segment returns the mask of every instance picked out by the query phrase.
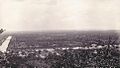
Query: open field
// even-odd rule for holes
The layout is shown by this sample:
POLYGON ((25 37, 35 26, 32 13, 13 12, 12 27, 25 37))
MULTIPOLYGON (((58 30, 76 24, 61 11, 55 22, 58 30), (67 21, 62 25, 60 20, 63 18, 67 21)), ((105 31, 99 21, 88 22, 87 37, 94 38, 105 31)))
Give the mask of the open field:
POLYGON ((13 37, 9 45, 9 48, 49 48, 64 47, 71 47, 80 46, 85 47, 85 46, 89 47, 95 44, 96 45, 102 45, 100 46, 109 45, 107 44, 112 45, 118 45, 119 43, 119 36, 116 32, 112 31, 91 31, 93 32, 87 31, 67 31, 69 32, 65 31, 67 32, 33 32, 35 33, 29 32, 23 32, 15 33, 14 32, 13 37))

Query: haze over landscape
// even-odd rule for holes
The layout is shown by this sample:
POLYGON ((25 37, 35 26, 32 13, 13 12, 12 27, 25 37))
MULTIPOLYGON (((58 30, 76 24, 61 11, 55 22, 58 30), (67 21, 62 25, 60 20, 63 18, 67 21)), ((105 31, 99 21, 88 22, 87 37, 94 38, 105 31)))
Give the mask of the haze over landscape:
POLYGON ((108 30, 112 29, 119 30, 120 28, 120 3, 119 5, 120 0, 82 0, 0 0, 0 27, 4 28, 9 31, 33 31, 52 30, 108 30))

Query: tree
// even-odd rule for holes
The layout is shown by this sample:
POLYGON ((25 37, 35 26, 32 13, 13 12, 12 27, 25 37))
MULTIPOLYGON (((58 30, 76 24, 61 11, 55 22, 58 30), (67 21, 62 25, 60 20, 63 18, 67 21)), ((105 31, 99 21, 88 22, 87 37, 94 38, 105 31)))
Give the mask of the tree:
POLYGON ((0 34, 4 32, 5 30, 4 29, 0 29, 0 34))

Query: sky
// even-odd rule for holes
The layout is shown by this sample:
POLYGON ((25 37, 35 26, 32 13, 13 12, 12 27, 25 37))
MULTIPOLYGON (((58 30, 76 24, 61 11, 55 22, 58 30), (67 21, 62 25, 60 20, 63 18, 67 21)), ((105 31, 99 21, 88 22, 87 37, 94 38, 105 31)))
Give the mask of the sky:
POLYGON ((120 4, 120 0, 0 0, 0 27, 5 29, 9 31, 37 31, 54 30, 115 30, 113 29, 118 30, 120 29, 120 4))

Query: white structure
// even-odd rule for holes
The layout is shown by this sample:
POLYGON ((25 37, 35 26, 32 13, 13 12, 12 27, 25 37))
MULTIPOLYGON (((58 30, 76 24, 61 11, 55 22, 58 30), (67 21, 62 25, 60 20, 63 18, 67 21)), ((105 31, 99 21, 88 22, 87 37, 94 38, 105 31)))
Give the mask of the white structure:
POLYGON ((4 41, 0 47, 0 51, 2 52, 6 52, 7 48, 12 37, 13 36, 8 36, 8 38, 4 41))

